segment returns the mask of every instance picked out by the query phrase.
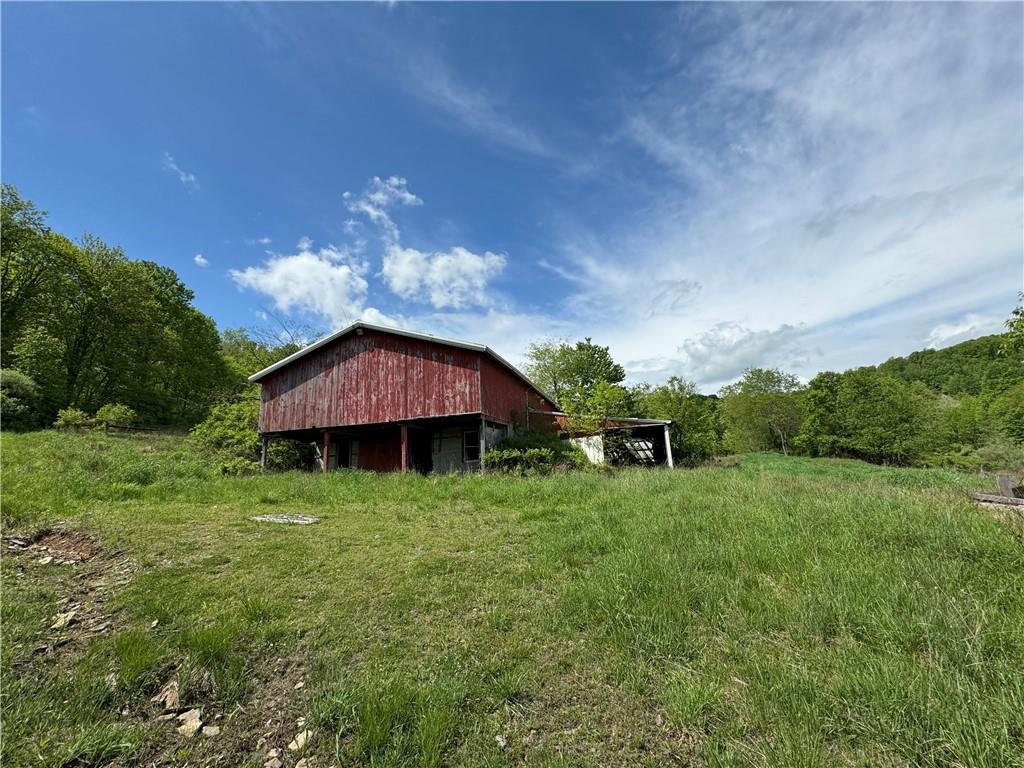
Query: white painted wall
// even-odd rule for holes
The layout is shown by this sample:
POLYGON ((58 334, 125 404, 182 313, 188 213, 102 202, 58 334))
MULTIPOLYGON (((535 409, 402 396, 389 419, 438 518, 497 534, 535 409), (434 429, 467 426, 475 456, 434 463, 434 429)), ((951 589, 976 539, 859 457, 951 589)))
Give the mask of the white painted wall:
POLYGON ((578 447, 583 450, 589 460, 594 464, 603 464, 605 459, 604 454, 604 443, 602 435, 592 435, 594 436, 578 437, 569 438, 568 442, 578 447))

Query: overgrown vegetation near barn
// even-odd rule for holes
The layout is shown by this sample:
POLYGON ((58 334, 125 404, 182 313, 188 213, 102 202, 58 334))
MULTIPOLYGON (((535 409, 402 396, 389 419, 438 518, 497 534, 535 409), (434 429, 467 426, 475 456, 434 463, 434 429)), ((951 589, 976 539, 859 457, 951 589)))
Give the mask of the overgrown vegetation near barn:
POLYGON ((988 487, 989 478, 941 470, 884 468, 855 461, 744 454, 733 465, 682 471, 627 470, 534 477, 281 473, 257 477, 223 477, 184 437, 108 435, 88 431, 2 435, 3 467, 2 762, 5 766, 170 764, 262 766, 276 752, 283 764, 400 766, 826 765, 1011 766, 1024 762, 1024 530, 973 505, 967 492, 988 487), (307 526, 255 523, 251 516, 278 513, 316 515, 321 521, 307 526), (176 714, 198 709, 199 731, 189 738, 176 714), (177 708, 167 711, 168 683, 176 683, 177 708))

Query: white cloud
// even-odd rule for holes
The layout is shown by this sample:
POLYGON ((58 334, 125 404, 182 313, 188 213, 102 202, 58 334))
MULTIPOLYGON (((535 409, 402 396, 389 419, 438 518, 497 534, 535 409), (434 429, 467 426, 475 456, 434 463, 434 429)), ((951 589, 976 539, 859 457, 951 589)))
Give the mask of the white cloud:
POLYGON ((952 322, 941 323, 932 329, 925 342, 927 348, 938 348, 951 345, 974 337, 1001 332, 1005 321, 1005 317, 996 315, 984 315, 969 313, 957 320, 952 322))
POLYGON ((478 255, 458 245, 445 252, 425 253, 416 249, 390 245, 384 254, 382 274, 389 288, 400 297, 412 300, 427 301, 436 308, 460 308, 470 305, 486 305, 492 303, 486 289, 488 281, 503 270, 506 260, 504 256, 490 252, 478 255))
POLYGON ((748 367, 763 365, 765 360, 771 360, 770 367, 797 368, 807 362, 808 355, 805 348, 802 329, 787 324, 773 330, 753 331, 734 323, 720 323, 696 337, 684 340, 678 351, 681 355, 678 366, 693 378, 706 386, 724 383, 738 377, 748 367))
POLYGON ((193 259, 194 263, 200 267, 204 268, 208 266, 209 262, 201 253, 195 255, 193 259))
MULTIPOLYGON (((384 246, 381 275, 392 292, 404 299, 429 303, 436 308, 460 308, 471 305, 484 306, 493 303, 487 293, 487 281, 501 273, 506 263, 506 256, 489 252, 477 254, 462 246, 456 245, 445 251, 427 252, 401 245, 401 232, 387 211, 393 207, 422 205, 422 200, 408 189, 407 179, 396 176, 385 178, 373 177, 365 191, 358 196, 348 191, 343 196, 349 211, 367 216, 378 228, 384 246)), ((356 222, 351 219, 345 222, 346 232, 354 232, 356 222)), ((361 252, 365 246, 365 240, 355 240, 356 246, 361 252)))
POLYGON ((397 205, 410 206, 422 205, 422 200, 408 190, 407 180, 397 176, 391 176, 384 180, 374 176, 365 191, 359 195, 349 192, 342 194, 349 211, 365 215, 380 228, 385 238, 396 243, 399 236, 398 229, 386 210, 397 205))
POLYGON ((261 265, 231 272, 231 277, 239 287, 256 291, 271 298, 276 309, 283 312, 326 317, 335 329, 364 317, 381 323, 386 316, 375 308, 365 306, 368 288, 366 277, 367 265, 351 257, 347 250, 331 246, 314 251, 311 243, 305 243, 307 247, 294 254, 273 256, 261 265))
POLYGON ((199 184, 195 175, 182 169, 176 162, 174 158, 165 150, 161 166, 166 170, 176 175, 184 187, 191 192, 199 188, 199 184))
MULTIPOLYGON (((436 308, 458 309, 470 306, 491 306, 494 302, 487 290, 488 281, 501 272, 505 265, 505 256, 489 252, 478 254, 457 245, 445 251, 426 252, 400 245, 400 232, 388 212, 392 207, 422 205, 422 200, 410 191, 406 179, 396 176, 384 178, 373 177, 362 194, 344 193, 344 200, 349 211, 367 216, 378 229, 382 247, 382 270, 380 274, 388 288, 401 298, 429 304, 436 308)), ((367 277, 371 266, 364 256, 367 242, 356 237, 347 245, 315 248, 312 238, 304 235, 298 242, 294 254, 273 254, 261 265, 230 272, 239 288, 253 290, 271 297, 279 311, 326 317, 336 327, 360 318, 394 326, 401 321, 374 307, 366 306, 370 287, 367 277)), ((350 218, 345 229, 354 233, 356 221, 350 218)))

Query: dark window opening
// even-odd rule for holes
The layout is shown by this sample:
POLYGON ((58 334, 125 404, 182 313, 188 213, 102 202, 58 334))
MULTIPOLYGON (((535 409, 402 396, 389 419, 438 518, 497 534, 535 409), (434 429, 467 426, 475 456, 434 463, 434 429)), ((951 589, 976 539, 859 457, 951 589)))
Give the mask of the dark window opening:
POLYGON ((475 462, 480 460, 480 452, 479 431, 477 430, 463 432, 463 462, 475 462))

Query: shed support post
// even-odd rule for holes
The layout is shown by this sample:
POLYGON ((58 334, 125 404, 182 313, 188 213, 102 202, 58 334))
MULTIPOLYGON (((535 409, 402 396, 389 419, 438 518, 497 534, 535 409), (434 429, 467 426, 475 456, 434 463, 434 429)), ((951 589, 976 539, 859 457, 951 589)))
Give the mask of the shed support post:
POLYGON ((265 436, 262 436, 261 444, 260 465, 261 474, 266 471, 269 438, 265 436))
POLYGON ((323 441, 322 466, 322 470, 325 474, 328 472, 330 449, 330 432, 325 430, 323 441))
POLYGON ((670 434, 669 425, 665 424, 664 427, 664 435, 666 454, 666 460, 668 468, 673 468, 674 466, 672 451, 670 440, 670 434))
POLYGON ((484 470, 484 457, 486 449, 486 419, 482 416, 481 421, 479 435, 479 468, 481 472, 484 470))
POLYGON ((409 468, 408 430, 407 425, 402 424, 400 428, 401 432, 401 471, 406 472, 409 468))

